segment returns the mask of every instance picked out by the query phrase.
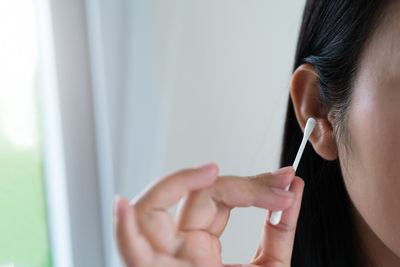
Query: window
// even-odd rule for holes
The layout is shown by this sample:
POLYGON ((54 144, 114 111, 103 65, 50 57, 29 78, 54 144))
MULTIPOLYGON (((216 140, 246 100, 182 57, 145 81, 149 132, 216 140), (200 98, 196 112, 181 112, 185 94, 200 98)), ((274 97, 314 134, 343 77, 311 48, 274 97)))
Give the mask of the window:
POLYGON ((35 25, 35 17, 34 0, 27 1, 17 0, 10 1, 0 0, 0 212, 0 266, 51 266, 51 258, 48 229, 42 161, 41 141, 39 127, 37 72, 37 37, 35 25))

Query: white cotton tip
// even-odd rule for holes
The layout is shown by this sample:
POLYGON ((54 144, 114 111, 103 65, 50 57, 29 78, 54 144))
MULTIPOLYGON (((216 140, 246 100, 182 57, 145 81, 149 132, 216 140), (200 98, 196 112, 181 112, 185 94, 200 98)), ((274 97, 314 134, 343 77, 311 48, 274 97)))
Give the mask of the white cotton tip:
MULTIPOLYGON (((293 165, 294 170, 296 171, 302 155, 306 144, 311 134, 315 127, 316 122, 314 118, 310 117, 307 121, 304 132, 302 141, 298 151, 294 162, 293 165)), ((282 211, 273 211, 270 218, 270 224, 275 225, 279 224, 282 215, 282 211)), ((285 190, 288 191, 290 188, 290 184, 286 186, 285 190)))
POLYGON ((296 171, 302 155, 306 144, 312 132, 315 127, 316 122, 314 118, 309 118, 307 121, 304 131, 303 138, 300 146, 296 156, 295 160, 293 164, 294 170, 296 171))
POLYGON ((308 119, 306 125, 304 132, 304 137, 307 141, 312 132, 314 128, 316 123, 315 119, 311 117, 311 118, 308 119))
POLYGON ((281 217, 282 213, 282 211, 276 211, 272 212, 270 219, 270 223, 273 225, 278 225, 280 222, 281 217))

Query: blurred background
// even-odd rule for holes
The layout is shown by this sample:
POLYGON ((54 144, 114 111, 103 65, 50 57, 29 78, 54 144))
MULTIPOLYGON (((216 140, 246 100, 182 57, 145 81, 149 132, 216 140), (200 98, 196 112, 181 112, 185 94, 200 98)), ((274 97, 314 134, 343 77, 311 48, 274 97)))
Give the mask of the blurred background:
MULTIPOLYGON (((304 1, 230 0, 0 0, 0 266, 92 266, 101 267, 122 266, 115 245, 112 228, 112 203, 115 193, 132 199, 150 182, 177 170, 210 162, 218 163, 221 175, 251 175, 277 169, 293 61, 304 1)), ((232 211, 230 220, 221 240, 223 263, 247 263, 255 253, 264 222, 265 210, 254 208, 239 208, 232 211)))

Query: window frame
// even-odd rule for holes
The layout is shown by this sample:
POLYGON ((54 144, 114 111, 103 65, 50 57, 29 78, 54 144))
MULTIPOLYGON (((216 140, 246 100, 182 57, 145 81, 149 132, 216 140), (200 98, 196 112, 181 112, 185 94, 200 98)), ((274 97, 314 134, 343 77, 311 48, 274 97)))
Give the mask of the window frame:
POLYGON ((105 266, 105 253, 103 237, 102 208, 99 176, 98 171, 95 123, 91 81, 90 60, 85 9, 85 2, 81 0, 64 1, 60 0, 36 0, 39 47, 39 73, 40 109, 44 164, 44 170, 52 260, 53 266, 61 267, 80 266, 105 266))

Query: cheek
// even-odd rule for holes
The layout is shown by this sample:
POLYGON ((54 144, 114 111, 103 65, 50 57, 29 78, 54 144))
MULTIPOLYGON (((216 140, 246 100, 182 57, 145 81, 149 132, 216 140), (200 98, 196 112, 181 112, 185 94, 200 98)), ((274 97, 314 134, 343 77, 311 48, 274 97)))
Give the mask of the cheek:
POLYGON ((355 89, 353 96, 353 102, 349 113, 348 128, 350 132, 351 148, 344 157, 346 162, 341 163, 345 165, 343 174, 347 189, 353 202, 366 222, 384 243, 400 256, 400 163, 400 120, 399 97, 388 94, 382 94, 384 88, 375 89, 370 86, 355 89))

